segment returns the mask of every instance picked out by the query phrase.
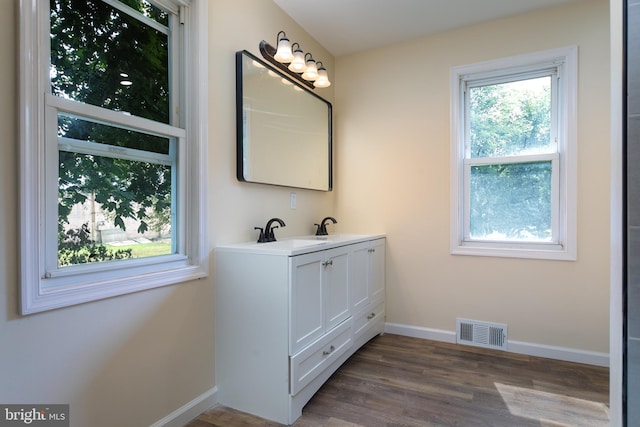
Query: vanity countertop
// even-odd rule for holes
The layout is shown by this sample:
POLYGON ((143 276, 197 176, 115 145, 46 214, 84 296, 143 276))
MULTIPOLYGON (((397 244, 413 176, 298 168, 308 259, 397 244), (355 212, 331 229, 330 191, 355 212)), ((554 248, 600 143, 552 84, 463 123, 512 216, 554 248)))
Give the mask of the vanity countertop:
POLYGON ((264 243, 250 242, 220 245, 216 247, 216 251, 235 252, 292 256, 357 243, 385 237, 385 234, 355 234, 340 233, 323 236, 319 236, 311 235, 283 238, 277 241, 264 243))

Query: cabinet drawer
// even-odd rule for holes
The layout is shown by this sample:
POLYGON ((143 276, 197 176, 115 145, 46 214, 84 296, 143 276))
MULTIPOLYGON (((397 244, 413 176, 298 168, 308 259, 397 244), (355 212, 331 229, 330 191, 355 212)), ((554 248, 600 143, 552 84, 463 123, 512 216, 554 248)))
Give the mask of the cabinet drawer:
POLYGON ((291 368, 291 389, 290 394, 295 395, 314 379, 318 375, 351 347, 352 341, 352 324, 351 319, 348 319, 330 332, 308 347, 297 354, 291 357, 290 370, 291 368))
POLYGON ((366 331, 370 326, 372 324, 379 319, 384 316, 385 304, 383 300, 376 305, 368 308, 364 310, 354 317, 354 337, 358 337, 366 331))

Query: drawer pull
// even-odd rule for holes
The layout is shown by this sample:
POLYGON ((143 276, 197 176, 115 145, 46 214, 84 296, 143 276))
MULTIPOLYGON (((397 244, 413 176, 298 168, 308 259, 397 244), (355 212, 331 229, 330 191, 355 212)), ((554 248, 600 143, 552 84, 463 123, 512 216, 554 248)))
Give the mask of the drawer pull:
POLYGON ((375 313, 372 313, 367 316, 367 320, 369 320, 373 319, 376 315, 375 313))
POLYGON ((332 344, 329 349, 329 351, 323 351, 323 356, 325 356, 329 355, 335 351, 335 348, 332 344))
POLYGON ((325 267, 329 266, 333 264, 333 261, 331 260, 327 261, 326 261, 321 264, 325 267))

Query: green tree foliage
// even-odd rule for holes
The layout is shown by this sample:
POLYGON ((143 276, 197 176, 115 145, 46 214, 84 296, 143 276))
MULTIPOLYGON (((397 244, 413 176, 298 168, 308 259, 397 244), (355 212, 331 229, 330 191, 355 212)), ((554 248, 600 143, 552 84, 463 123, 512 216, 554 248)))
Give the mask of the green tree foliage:
MULTIPOLYGON (((167 36, 99 0, 50 0, 51 14, 51 82, 53 94, 117 111, 126 111, 138 116, 165 123, 169 122, 168 45, 167 36), (119 83, 124 79, 133 82, 129 87, 119 83)), ((166 21, 166 14, 139 0, 122 0, 125 4, 160 21, 166 21)))
POLYGON ((551 236, 551 162, 525 163, 477 166, 471 167, 470 192, 471 190, 470 211, 471 236, 478 238, 484 237, 531 240, 548 240, 551 236))
POLYGON ((533 152, 550 146, 551 104, 550 77, 523 82, 519 82, 475 87, 470 89, 470 131, 471 157, 499 157, 533 152))
POLYGON ((71 229, 59 236, 58 263, 61 266, 80 264, 90 262, 95 262, 111 260, 131 258, 132 254, 132 249, 116 250, 111 250, 102 245, 98 245, 94 241, 90 239, 90 231, 87 224, 83 224, 81 228, 77 229, 71 229))
MULTIPOLYGON (((551 161, 540 161, 520 163, 501 163, 493 161, 488 164, 472 166, 470 174, 470 233, 473 238, 540 240, 549 240, 551 236, 551 161)), ((550 134, 551 116, 550 77, 531 82, 499 84, 472 88, 470 92, 470 146, 472 158, 496 158, 524 154, 547 153, 552 149, 550 134)))
MULTIPOLYGON (((53 95, 169 124, 169 80, 168 67, 169 53, 168 36, 98 0, 50 0, 51 16, 51 90, 53 95), (120 84, 125 80, 131 84, 120 84)), ((158 164, 104 157, 68 151, 59 151, 59 234, 64 237, 64 228, 73 205, 85 202, 91 193, 103 209, 110 213, 115 225, 125 230, 124 218, 139 220, 138 232, 142 233, 149 229, 149 219, 168 218, 171 205, 171 168, 158 164)), ((169 139, 60 114, 58 120, 58 134, 72 139, 167 154, 171 148, 169 139)), ((167 26, 168 18, 166 13, 142 0, 121 0, 124 4, 167 26)), ((59 240, 59 246, 64 247, 65 240, 59 240)))

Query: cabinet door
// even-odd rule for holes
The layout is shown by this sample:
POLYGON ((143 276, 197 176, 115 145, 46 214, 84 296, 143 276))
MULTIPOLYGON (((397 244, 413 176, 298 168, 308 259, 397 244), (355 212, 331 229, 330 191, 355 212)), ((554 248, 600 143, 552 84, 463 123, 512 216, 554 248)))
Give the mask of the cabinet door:
POLYGON ((371 242, 371 245, 368 250, 369 254, 369 293, 370 301, 374 303, 385 298, 385 239, 379 239, 371 242))
POLYGON ((352 308, 354 314, 363 308, 369 303, 369 289, 368 285, 370 249, 369 242, 354 245, 350 261, 350 285, 352 308))
POLYGON ((290 317, 290 355, 294 354, 308 345, 323 334, 323 292, 322 288, 323 258, 322 252, 291 257, 291 275, 290 290, 291 294, 289 303, 290 317))
POLYGON ((332 329, 350 316, 349 293, 349 247, 327 251, 323 264, 323 281, 325 296, 325 330, 328 331, 332 329))

